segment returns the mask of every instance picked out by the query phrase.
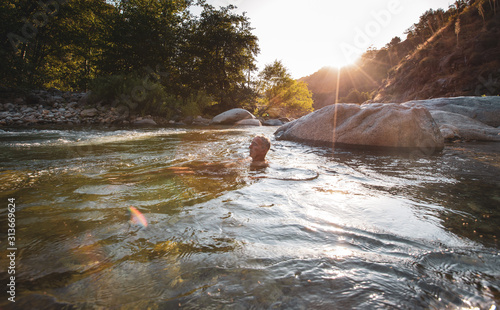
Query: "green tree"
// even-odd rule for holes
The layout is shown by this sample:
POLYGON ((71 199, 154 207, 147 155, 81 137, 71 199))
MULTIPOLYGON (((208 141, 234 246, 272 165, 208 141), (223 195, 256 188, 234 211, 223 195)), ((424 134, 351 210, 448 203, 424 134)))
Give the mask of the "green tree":
POLYGON ((360 92, 360 91, 356 89, 352 89, 347 96, 340 99, 339 102, 344 103, 355 103, 360 104, 365 102, 366 101, 371 99, 370 93, 366 92, 360 92))
POLYGON ((113 16, 106 26, 112 29, 101 65, 104 73, 126 73, 139 72, 145 67, 155 68, 159 63, 169 70, 174 70, 176 57, 179 52, 178 48, 180 42, 185 19, 189 19, 189 8, 192 1, 148 0, 129 0, 117 2, 113 16))
POLYGON ((279 116, 296 117, 313 111, 313 107, 312 93, 309 91, 306 83, 293 80, 281 61, 276 60, 275 62, 266 66, 259 74, 258 91, 260 95, 256 103, 254 108, 259 116, 267 114, 275 114, 279 116))
POLYGON ((99 55, 99 49, 103 39, 102 32, 106 29, 102 25, 102 21, 106 20, 113 7, 104 0, 79 0, 69 1, 63 0, 41 1, 33 1, 13 0, 8 3, 2 2, 0 6, 0 24, 1 34, 0 53, 5 69, 1 70, 2 76, 0 80, 4 88, 16 88, 23 87, 30 88, 55 86, 64 89, 85 89, 89 80, 95 77, 95 62, 99 55))
POLYGON ((214 109, 223 110, 239 106, 253 95, 248 80, 248 72, 256 70, 255 57, 259 51, 256 36, 252 32, 248 18, 244 15, 239 15, 232 12, 235 8, 231 5, 217 9, 209 5, 204 5, 200 18, 193 26, 193 30, 189 42, 189 51, 193 54, 186 71, 191 71, 196 86, 210 95, 218 102, 214 109))

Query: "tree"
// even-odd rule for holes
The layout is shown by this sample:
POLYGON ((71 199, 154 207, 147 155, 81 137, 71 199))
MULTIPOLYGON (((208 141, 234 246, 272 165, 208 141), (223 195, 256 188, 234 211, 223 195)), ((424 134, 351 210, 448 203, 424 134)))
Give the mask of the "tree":
POLYGON ((365 92, 361 92, 356 89, 352 89, 347 96, 340 99, 339 102, 346 103, 354 103, 361 104, 370 99, 371 99, 371 97, 369 93, 365 92))
POLYGON ((124 93, 117 96, 127 99, 135 94, 138 99, 148 96, 143 92, 153 92, 151 85, 161 86, 161 93, 169 96, 169 102, 191 104, 198 98, 203 104, 216 102, 215 109, 220 110, 236 107, 255 98, 255 91, 250 79, 251 73, 256 70, 255 58, 259 51, 257 36, 253 35, 249 20, 244 14, 234 14, 235 7, 231 5, 217 9, 202 0, 66 0, 35 1, 13 0, 0 2, 0 89, 26 89, 55 87, 64 90, 86 90, 94 79, 102 83, 107 79, 124 93), (190 10, 193 5, 201 6, 203 10, 200 16, 194 16, 190 10))
POLYGON ((209 5, 203 5, 204 9, 199 19, 195 24, 189 45, 193 54, 189 68, 193 72, 193 76, 198 87, 215 98, 218 103, 215 109, 224 110, 238 106, 249 98, 252 92, 248 84, 247 73, 256 70, 255 57, 259 52, 257 37, 253 35, 248 18, 244 15, 239 15, 232 12, 236 7, 230 5, 217 10, 209 5))
POLYGON ((313 111, 313 105, 312 94, 308 89, 306 83, 293 80, 287 70, 283 65, 281 61, 276 60, 275 62, 266 66, 259 75, 258 90, 260 97, 257 101, 254 108, 259 116, 271 113, 281 116, 294 117, 313 111))
POLYGON ((20 88, 57 87, 70 90, 85 89, 89 80, 95 77, 95 62, 100 53, 100 46, 103 40, 102 31, 106 29, 101 25, 113 9, 112 5, 103 0, 88 0, 70 1, 62 0, 46 1, 30 1, 15 0, 0 4, 0 21, 1 37, 0 50, 2 61, 7 69, 2 69, 0 80, 4 88, 20 88))

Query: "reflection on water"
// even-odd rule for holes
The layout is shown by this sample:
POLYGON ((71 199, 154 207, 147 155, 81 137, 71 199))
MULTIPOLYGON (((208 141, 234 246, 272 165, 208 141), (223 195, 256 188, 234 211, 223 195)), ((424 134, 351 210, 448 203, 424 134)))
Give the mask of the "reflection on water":
MULTIPOLYGON (((202 308, 259 309, 351 309, 440 309, 444 308, 491 309, 500 303, 500 260, 498 238, 500 223, 499 144, 475 144, 449 145, 441 154, 431 157, 413 158, 403 155, 317 148, 285 141, 274 141, 269 155, 270 167, 252 170, 246 159, 251 138, 259 133, 271 137, 275 128, 185 128, 172 129, 104 131, 94 130, 69 131, 49 130, 0 131, 0 200, 16 197, 16 241, 17 245, 16 304, 0 300, 1 309, 91 309, 102 308, 147 309, 198 309, 202 308), (132 224, 128 210, 132 205, 147 218, 148 227, 132 224)), ((0 264, 7 266, 7 251, 4 245, 0 250, 0 264)), ((0 227, 7 227, 7 209, 0 211, 0 227)), ((0 274, 3 284, 9 276, 3 269, 0 274)))

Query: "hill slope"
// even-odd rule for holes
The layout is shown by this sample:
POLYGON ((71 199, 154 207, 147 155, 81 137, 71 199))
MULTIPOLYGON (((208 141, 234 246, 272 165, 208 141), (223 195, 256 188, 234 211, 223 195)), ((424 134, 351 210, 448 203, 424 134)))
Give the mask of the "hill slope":
MULTIPOLYGON (((408 29, 406 40, 402 41, 397 37, 380 50, 368 50, 354 66, 343 68, 340 73, 339 102, 350 102, 361 103, 368 99, 380 102, 401 102, 417 99, 426 99, 438 97, 496 95, 500 95, 500 0, 471 0, 469 1, 458 1, 446 11, 442 10, 429 10, 423 14, 418 22, 408 29)), ((313 94, 316 109, 335 102, 338 70, 326 67, 313 74, 300 79, 306 82, 313 94)))
POLYGON ((377 92, 374 101, 390 102, 399 102, 416 99, 426 99, 438 97, 496 95, 500 94, 500 14, 491 12, 491 17, 483 21, 479 13, 477 2, 463 11, 456 19, 452 20, 423 45, 405 58, 399 65, 394 68, 394 72, 388 77, 377 92))

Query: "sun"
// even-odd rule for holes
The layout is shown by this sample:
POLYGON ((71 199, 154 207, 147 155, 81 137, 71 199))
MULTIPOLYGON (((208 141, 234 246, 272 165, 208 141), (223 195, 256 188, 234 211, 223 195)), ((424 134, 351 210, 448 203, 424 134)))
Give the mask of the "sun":
POLYGON ((334 67, 339 69, 350 66, 354 65, 361 57, 363 53, 362 51, 354 49, 349 49, 349 45, 345 44, 342 42, 338 42, 332 50, 331 55, 327 58, 329 58, 328 62, 329 66, 334 67))

